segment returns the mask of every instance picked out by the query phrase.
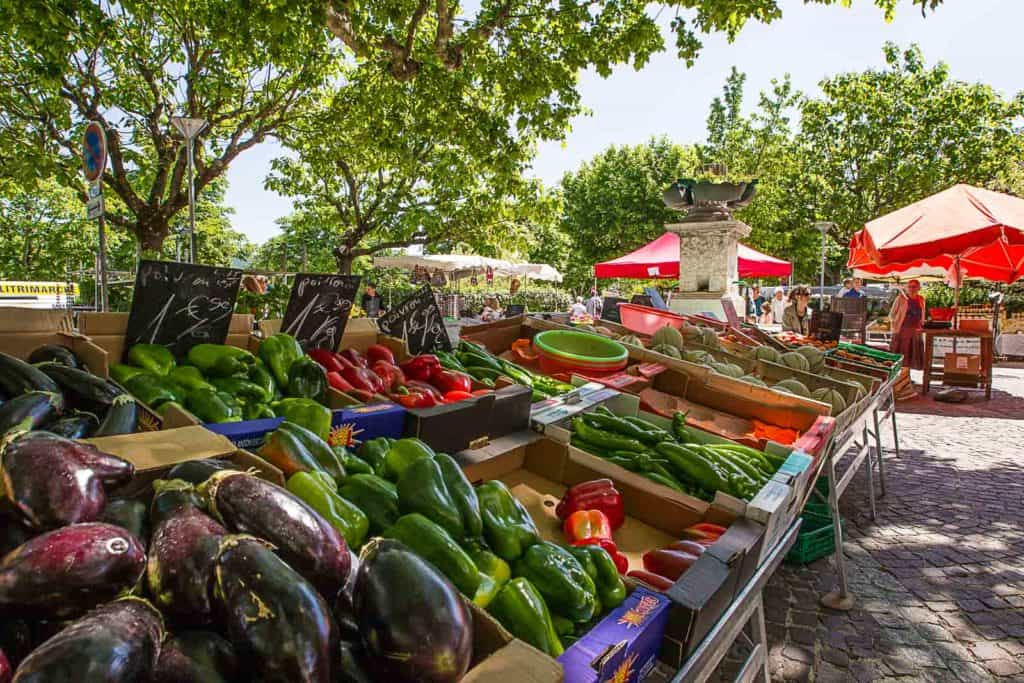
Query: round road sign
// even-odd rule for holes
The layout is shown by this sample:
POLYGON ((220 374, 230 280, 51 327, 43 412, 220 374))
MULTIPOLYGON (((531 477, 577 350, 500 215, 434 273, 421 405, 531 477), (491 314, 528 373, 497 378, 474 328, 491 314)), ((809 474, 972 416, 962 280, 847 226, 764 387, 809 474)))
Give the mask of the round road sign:
POLYGON ((83 137, 83 171, 86 179, 90 182, 98 180, 104 171, 107 158, 107 144, 104 129, 98 122, 93 121, 88 124, 83 137))

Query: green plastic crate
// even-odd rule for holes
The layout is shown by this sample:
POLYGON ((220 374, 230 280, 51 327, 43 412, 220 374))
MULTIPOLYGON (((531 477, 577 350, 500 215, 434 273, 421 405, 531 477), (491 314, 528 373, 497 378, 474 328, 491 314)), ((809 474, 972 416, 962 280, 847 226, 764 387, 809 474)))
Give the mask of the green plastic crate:
POLYGON ((838 348, 879 360, 895 362, 901 361, 903 357, 902 355, 889 352, 858 344, 846 342, 839 342, 838 348))
POLYGON ((819 504, 809 503, 805 508, 802 518, 802 525, 796 541, 785 557, 786 563, 805 565, 827 556, 832 555, 835 551, 835 541, 831 515, 828 514, 828 507, 819 504), (818 513, 816 509, 823 509, 825 514, 818 513))

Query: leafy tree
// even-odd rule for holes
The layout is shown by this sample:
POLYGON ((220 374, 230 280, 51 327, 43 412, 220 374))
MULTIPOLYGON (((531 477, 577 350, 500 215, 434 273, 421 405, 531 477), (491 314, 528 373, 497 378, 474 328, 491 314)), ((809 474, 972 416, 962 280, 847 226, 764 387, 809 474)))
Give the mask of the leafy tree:
POLYGON ((27 161, 6 171, 22 182, 33 177, 52 177, 85 200, 85 189, 80 172, 81 133, 86 121, 98 120, 107 131, 109 162, 102 181, 122 209, 108 214, 109 223, 133 233, 146 250, 159 250, 171 230, 173 217, 187 205, 186 162, 183 145, 168 119, 177 114, 206 119, 210 124, 197 141, 195 160, 197 192, 214 182, 240 154, 287 127, 337 68, 337 50, 330 48, 327 31, 301 33, 285 44, 250 28, 239 3, 197 0, 186 5, 166 0, 45 0, 29 3, 0 1, 0 140, 12 144, 27 161))
POLYGON ((586 291, 593 279, 593 264, 622 255, 661 235, 665 224, 680 219, 679 213, 666 207, 662 200, 663 191, 678 177, 694 174, 697 164, 697 156, 694 149, 674 144, 662 136, 637 146, 612 146, 564 177, 561 184, 564 208, 561 228, 571 241, 566 283, 574 291, 586 291))

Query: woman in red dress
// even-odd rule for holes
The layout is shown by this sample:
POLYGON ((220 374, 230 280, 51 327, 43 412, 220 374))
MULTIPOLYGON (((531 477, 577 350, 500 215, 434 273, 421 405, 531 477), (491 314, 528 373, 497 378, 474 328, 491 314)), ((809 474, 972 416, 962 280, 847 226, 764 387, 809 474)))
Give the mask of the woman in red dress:
POLYGON ((892 333, 890 351, 904 355, 903 367, 920 370, 924 368, 925 361, 922 331, 925 314, 925 300, 920 294, 920 282, 915 279, 908 282, 905 290, 899 291, 889 314, 892 333))

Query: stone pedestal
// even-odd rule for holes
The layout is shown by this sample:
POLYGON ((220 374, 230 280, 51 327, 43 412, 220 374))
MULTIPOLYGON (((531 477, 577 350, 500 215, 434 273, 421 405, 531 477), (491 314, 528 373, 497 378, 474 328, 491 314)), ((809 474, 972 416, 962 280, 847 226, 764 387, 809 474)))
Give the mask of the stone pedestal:
POLYGON ((724 322, 725 318, 720 299, 731 298, 737 311, 741 318, 745 311, 744 302, 735 283, 739 279, 738 266, 737 242, 751 233, 751 227, 738 220, 687 222, 665 225, 667 229, 680 235, 680 270, 679 291, 673 295, 671 309, 681 313, 712 312, 724 322))

